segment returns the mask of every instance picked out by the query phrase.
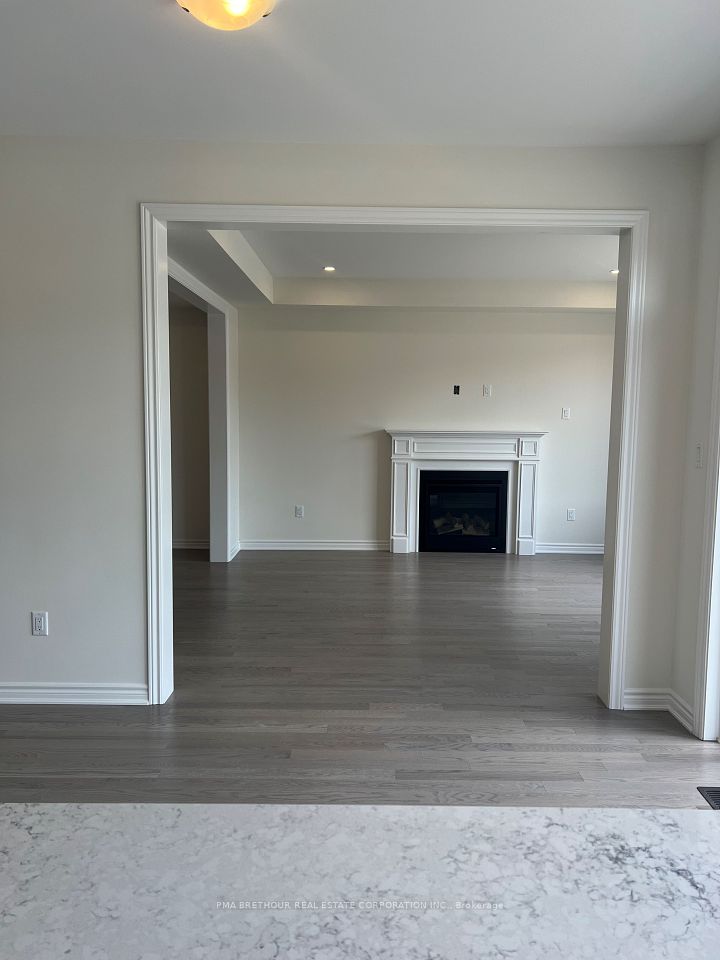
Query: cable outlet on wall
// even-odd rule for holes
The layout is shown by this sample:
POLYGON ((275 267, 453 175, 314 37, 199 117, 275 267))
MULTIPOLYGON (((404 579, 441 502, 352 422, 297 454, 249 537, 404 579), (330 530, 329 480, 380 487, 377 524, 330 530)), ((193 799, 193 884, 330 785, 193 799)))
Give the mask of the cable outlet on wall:
POLYGON ((49 636, 48 616, 48 612, 31 611, 31 631, 33 636, 49 636))
POLYGON ((572 522, 576 520, 576 508, 567 508, 567 521, 572 522))
POLYGON ((488 399, 492 396, 492 385, 487 384, 483 384, 482 393, 483 398, 488 399))
POLYGON ((294 508, 294 514, 295 518, 300 519, 304 519, 305 513, 305 509, 304 505, 300 505, 296 504, 294 508))

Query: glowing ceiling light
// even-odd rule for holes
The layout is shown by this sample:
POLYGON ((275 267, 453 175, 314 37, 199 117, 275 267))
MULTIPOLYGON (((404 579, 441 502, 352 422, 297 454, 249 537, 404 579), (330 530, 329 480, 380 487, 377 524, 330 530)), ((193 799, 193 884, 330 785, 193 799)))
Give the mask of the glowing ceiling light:
POLYGON ((620 272, 618 268, 616 268, 610 270, 611 275, 617 276, 620 272))
POLYGON ((333 266, 328 265, 323 268, 325 272, 330 273, 331 273, 335 272, 336 268, 333 266))
POLYGON ((178 4, 199 21, 213 28, 228 31, 240 30, 251 26, 260 19, 268 15, 274 7, 276 0, 177 0, 178 4))

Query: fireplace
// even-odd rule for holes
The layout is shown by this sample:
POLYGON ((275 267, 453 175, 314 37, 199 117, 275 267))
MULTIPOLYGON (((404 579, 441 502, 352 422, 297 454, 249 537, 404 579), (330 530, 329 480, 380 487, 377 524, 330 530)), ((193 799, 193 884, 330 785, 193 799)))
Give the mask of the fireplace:
MULTIPOLYGON (((502 552, 524 556, 534 555, 536 551, 537 498, 542 432, 418 430, 388 430, 391 438, 391 550, 395 553, 414 553, 421 549, 464 550, 502 552), (454 484, 463 483, 461 474, 476 475, 502 474, 501 481, 506 485, 503 493, 496 491, 498 517, 489 519, 484 513, 489 507, 484 502, 491 491, 482 492, 483 502, 445 504, 445 514, 462 507, 458 521, 461 525, 466 513, 471 527, 473 511, 480 518, 476 531, 452 532, 447 523, 438 538, 443 540, 443 546, 421 545, 421 484, 423 474, 451 474, 454 484), (493 532, 492 536, 484 533, 487 522, 493 532), (452 538, 458 545, 450 544, 452 538)), ((434 539, 434 531, 426 529, 425 536, 434 539)))
POLYGON ((421 470, 419 497, 419 550, 424 551, 506 553, 508 484, 508 471, 449 471, 421 470))

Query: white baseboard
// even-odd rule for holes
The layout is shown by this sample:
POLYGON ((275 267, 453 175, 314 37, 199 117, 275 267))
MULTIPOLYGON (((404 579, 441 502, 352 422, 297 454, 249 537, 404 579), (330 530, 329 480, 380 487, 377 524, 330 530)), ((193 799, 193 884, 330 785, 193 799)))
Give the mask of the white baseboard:
POLYGON ((623 710, 661 710, 670 712, 682 725, 692 733, 694 729, 692 707, 682 698, 670 689, 642 688, 625 689, 623 701, 623 710))
MULTIPOLYGON (((181 540, 179 541, 173 541, 173 550, 179 549, 192 550, 209 550, 210 546, 209 541, 199 540, 181 540)), ((232 548, 230 552, 230 561, 234 558, 241 549, 241 544, 238 540, 232 548)))
POLYGON ((668 710, 668 696, 669 692, 667 689, 645 688, 626 688, 624 692, 623 703, 623 710, 668 710))
POLYGON ((669 689, 668 694, 668 710, 682 725, 692 733, 694 733, 694 722, 693 711, 690 705, 686 701, 673 691, 669 689))
POLYGON ((291 551, 389 551, 390 545, 388 541, 336 540, 295 540, 291 541, 277 540, 256 540, 252 541, 241 541, 240 550, 258 551, 260 550, 291 551))
POLYGON ((12 682, 0 684, 0 704, 65 704, 88 705, 145 705, 149 703, 148 689, 146 684, 115 684, 109 683, 101 684, 79 683, 39 683, 12 682))
POLYGON ((557 543, 538 543, 536 545, 536 554, 565 554, 588 555, 604 555, 604 544, 599 544, 557 543))

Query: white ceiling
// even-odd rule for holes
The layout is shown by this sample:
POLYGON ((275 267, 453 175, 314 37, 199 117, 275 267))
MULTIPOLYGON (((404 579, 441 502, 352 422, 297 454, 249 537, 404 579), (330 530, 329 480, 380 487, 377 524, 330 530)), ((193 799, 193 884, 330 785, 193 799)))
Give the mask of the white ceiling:
POLYGON ((550 280, 600 282, 611 280, 609 271, 617 266, 618 240, 617 236, 582 236, 509 233, 499 234, 454 234, 442 232, 390 232, 267 230, 247 227, 241 231, 270 272, 277 277, 322 277, 324 265, 336 266, 335 278, 397 280, 437 279, 480 280, 550 280))
POLYGON ((225 33, 207 29, 181 10, 174 0, 2 0, 0 7, 0 133, 89 135, 264 142, 405 143, 528 145, 686 142, 706 140, 720 129, 720 4, 715 0, 353 0, 280 0, 273 15, 245 32, 225 33))
MULTIPOLYGON (((445 231, 396 230, 391 232, 354 228, 243 227, 240 231, 276 282, 292 278, 320 282, 320 286, 305 287, 315 298, 324 296, 321 286, 345 281, 454 282, 554 282, 562 284, 612 284, 610 270, 617 266, 618 236, 568 235, 511 232, 453 233, 445 231), (337 267, 333 275, 323 272, 326 264, 337 267)), ((169 223, 168 246, 170 256, 228 300, 238 303, 258 303, 266 301, 243 271, 201 224, 169 223)), ((232 232, 221 231, 219 236, 233 236, 232 232)))

